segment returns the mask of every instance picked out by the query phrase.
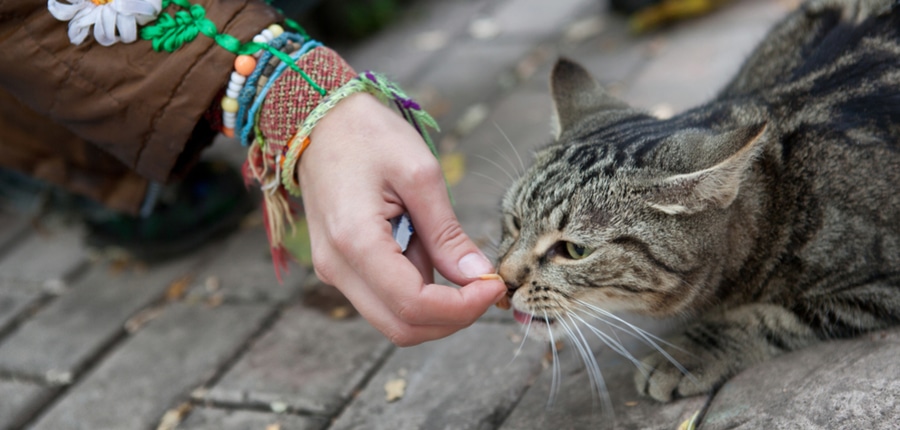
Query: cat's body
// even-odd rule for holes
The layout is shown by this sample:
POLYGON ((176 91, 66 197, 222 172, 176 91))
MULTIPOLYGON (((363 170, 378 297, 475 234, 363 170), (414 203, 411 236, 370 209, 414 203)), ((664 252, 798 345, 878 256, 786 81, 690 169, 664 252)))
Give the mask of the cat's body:
POLYGON ((580 315, 597 315, 601 310, 627 310, 654 316, 686 315, 697 318, 667 349, 671 357, 658 354, 647 357, 636 376, 638 390, 662 401, 710 390, 747 366, 824 339, 849 336, 900 323, 900 117, 900 7, 893 1, 828 0, 809 2, 776 27, 751 56, 737 76, 712 102, 667 120, 658 120, 608 96, 582 68, 563 60, 555 66, 552 84, 560 130, 556 141, 538 153, 533 167, 511 187, 504 200, 504 232, 500 247, 500 273, 510 286, 511 301, 519 315, 532 315, 574 327, 580 315))

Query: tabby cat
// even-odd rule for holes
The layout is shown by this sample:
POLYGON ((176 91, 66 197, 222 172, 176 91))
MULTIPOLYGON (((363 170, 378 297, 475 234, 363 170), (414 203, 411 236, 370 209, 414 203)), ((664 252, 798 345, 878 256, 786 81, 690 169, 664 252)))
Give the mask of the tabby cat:
MULTIPOLYGON (((535 162, 504 196, 499 272, 505 280, 517 319, 552 338, 567 332, 585 339, 575 327, 599 316, 620 329, 629 329, 607 312, 623 310, 658 317, 691 316, 685 331, 638 364, 635 380, 638 391, 661 401, 708 392, 748 366, 822 340, 851 336, 900 322, 900 170, 900 8, 894 0, 819 0, 806 2, 773 29, 726 88, 710 102, 669 119, 657 119, 608 95, 582 67, 563 59, 557 63, 550 78, 558 128, 555 141, 536 153, 535 162)), ((656 344, 648 334, 635 334, 656 344)))

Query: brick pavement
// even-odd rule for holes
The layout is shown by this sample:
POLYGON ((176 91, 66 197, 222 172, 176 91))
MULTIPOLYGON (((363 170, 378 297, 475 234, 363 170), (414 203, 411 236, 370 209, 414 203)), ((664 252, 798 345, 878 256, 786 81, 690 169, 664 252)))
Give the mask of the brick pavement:
MULTIPOLYGON (((663 406, 635 396, 628 362, 597 346, 614 412, 602 411, 602 400, 590 392, 585 370, 573 348, 561 350, 561 388, 550 406, 552 379, 543 345, 527 341, 518 353, 522 334, 507 313, 494 309, 472 327, 449 338, 412 348, 396 349, 354 313, 334 289, 319 285, 307 269, 295 266, 283 285, 276 284, 260 227, 251 226, 189 257, 161 266, 117 265, 93 259, 80 243, 81 230, 51 217, 35 221, 0 213, 0 428, 69 429, 151 429, 172 421, 180 429, 492 429, 672 428, 706 407, 708 428, 889 428, 896 423, 898 384, 883 375, 897 375, 897 333, 885 333, 801 351, 739 375, 714 398, 699 396, 663 406), (403 387, 395 402, 386 399, 386 386, 403 387)), ((341 49, 356 68, 388 71, 437 117, 444 131, 439 137, 443 151, 464 156, 466 174, 453 188, 463 227, 490 252, 498 234, 497 203, 505 187, 536 147, 548 141, 551 105, 545 81, 553 59, 562 54, 582 62, 611 90, 628 101, 661 114, 676 112, 708 98, 737 68, 741 59, 793 2, 781 0, 742 0, 715 14, 644 38, 627 35, 625 22, 604 12, 604 2, 593 0, 421 0, 414 3, 399 22, 361 45, 341 49)), ((215 151, 235 160, 242 154, 226 140, 215 151)), ((666 323, 640 322, 661 332, 666 323)))

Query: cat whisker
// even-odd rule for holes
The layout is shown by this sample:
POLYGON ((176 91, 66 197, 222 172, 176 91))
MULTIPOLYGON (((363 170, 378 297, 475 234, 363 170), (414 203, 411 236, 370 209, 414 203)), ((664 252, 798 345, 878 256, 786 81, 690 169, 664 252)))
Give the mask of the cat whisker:
MULTIPOLYGON (((635 357, 622 345, 620 340, 616 339, 585 321, 581 316, 576 313, 570 313, 571 316, 577 319, 596 335, 605 345, 634 364, 638 368, 643 370, 643 364, 635 357)), ((605 320, 599 318, 602 322, 606 323, 605 320)))
POLYGON ((480 172, 474 171, 473 171, 469 173, 471 174, 488 180, 492 183, 490 184, 500 187, 500 189, 504 190, 508 187, 507 186, 497 179, 489 175, 480 172))
MULTIPOLYGON (((644 341, 644 343, 653 348, 661 354, 681 372, 686 376, 692 379, 697 380, 694 376, 670 354, 655 341, 658 341, 666 345, 683 351, 683 349, 671 344, 648 332, 601 308, 581 300, 576 301, 596 313, 592 315, 604 321, 606 316, 626 325, 630 330, 624 330, 621 326, 615 325, 605 321, 609 325, 632 335, 644 341)), ((643 366, 638 366, 639 369, 643 369, 643 366)))
MULTIPOLYGON (((550 340, 550 346, 552 357, 552 364, 551 383, 550 394, 548 400, 547 407, 551 407, 554 402, 559 390, 559 385, 561 377, 561 371, 559 361, 559 355, 556 346, 556 341, 554 338, 552 329, 549 324, 544 324, 547 328, 550 340)), ((545 310, 543 316, 545 320, 550 321, 545 310)))
POLYGON ((580 300, 576 300, 577 303, 585 307, 584 310, 589 310, 593 312, 593 316, 600 318, 610 318, 624 325, 627 329, 607 322, 607 324, 629 334, 637 333, 639 337, 648 341, 655 341, 647 344, 650 346, 654 346, 657 342, 669 347, 683 352, 687 352, 678 346, 671 343, 662 338, 657 336, 638 327, 618 316, 608 311, 590 303, 580 300), (630 329, 633 333, 629 331, 630 329))
POLYGON ((514 154, 518 160, 521 167, 521 173, 518 175, 520 176, 525 173, 527 169, 517 149, 506 134, 499 125, 495 122, 493 122, 494 125, 503 137, 513 151, 514 154))
POLYGON ((516 181, 516 177, 515 177, 507 170, 503 168, 500 164, 493 160, 487 157, 475 153, 474 157, 484 160, 491 164, 503 173, 509 178, 511 183, 516 181))
MULTIPOLYGON (((519 167, 517 167, 514 161, 505 153, 499 149, 492 145, 491 144, 491 149, 499 156, 512 168, 514 173, 516 173, 517 179, 521 177, 524 172, 520 172, 519 167)), ((490 142, 493 144, 493 141, 490 142)))
POLYGON ((602 404, 602 409, 612 413, 613 411, 612 404, 606 384, 601 372, 599 365, 590 347, 589 343, 580 329, 573 316, 578 316, 567 310, 566 315, 569 321, 568 323, 564 317, 558 318, 560 324, 570 336, 578 351, 581 356, 587 370, 592 391, 600 396, 602 404))

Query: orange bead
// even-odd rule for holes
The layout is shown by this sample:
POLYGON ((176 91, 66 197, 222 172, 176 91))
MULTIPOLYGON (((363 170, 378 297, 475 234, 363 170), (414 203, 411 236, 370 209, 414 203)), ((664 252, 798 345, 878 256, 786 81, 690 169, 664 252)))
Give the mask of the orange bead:
POLYGON ((237 72, 241 75, 245 76, 249 76, 254 70, 256 66, 256 60, 253 56, 247 55, 240 55, 236 57, 234 63, 234 67, 237 72))
POLYGON ((234 129, 232 128, 223 128, 222 130, 222 134, 230 138, 234 137, 234 129))

